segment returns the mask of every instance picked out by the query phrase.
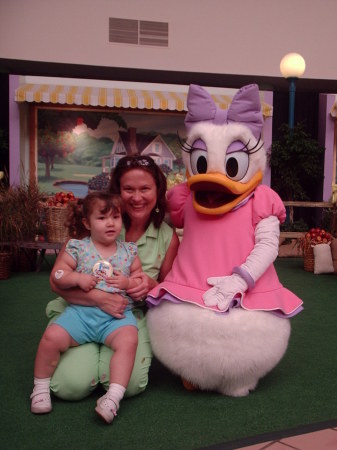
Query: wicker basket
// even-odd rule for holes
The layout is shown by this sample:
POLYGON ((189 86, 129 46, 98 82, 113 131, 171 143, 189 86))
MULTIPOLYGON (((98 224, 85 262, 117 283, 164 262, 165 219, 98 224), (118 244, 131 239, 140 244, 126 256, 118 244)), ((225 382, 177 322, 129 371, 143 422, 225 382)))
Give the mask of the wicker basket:
POLYGON ((67 219, 68 215, 68 207, 58 207, 50 206, 45 208, 45 217, 47 234, 47 238, 48 242, 61 243, 65 242, 69 235, 68 228, 64 225, 67 219))
POLYGON ((4 280, 9 278, 11 274, 12 254, 8 252, 4 252, 0 251, 0 280, 4 280))
POLYGON ((314 272, 314 255, 313 248, 310 243, 305 243, 305 245, 303 249, 304 263, 304 270, 310 272, 314 272))

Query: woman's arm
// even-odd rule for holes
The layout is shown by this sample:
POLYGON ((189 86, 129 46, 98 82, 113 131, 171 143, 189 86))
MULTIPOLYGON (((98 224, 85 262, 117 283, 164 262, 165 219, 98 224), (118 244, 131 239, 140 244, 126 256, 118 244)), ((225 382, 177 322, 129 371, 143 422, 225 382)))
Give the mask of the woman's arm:
POLYGON ((138 287, 139 283, 140 283, 138 278, 134 277, 138 274, 142 272, 142 267, 140 259, 138 255, 137 255, 132 264, 130 268, 129 287, 128 289, 131 289, 135 287, 138 287))
POLYGON ((88 306, 95 306, 99 308, 108 314, 117 318, 124 317, 124 310, 127 305, 127 301, 124 297, 117 293, 110 293, 97 289, 93 289, 87 293, 78 288, 66 289, 68 290, 53 289, 59 295, 65 299, 68 303, 77 305, 88 306))
POLYGON ((180 242, 177 234, 174 230, 173 233, 172 238, 164 259, 160 269, 160 272, 158 278, 158 282, 159 282, 163 281, 166 276, 171 269, 173 264, 173 262, 177 254, 180 242))
POLYGON ((141 283, 137 286, 131 289, 128 289, 127 292, 132 298, 137 300, 145 297, 151 289, 153 289, 158 283, 162 281, 170 270, 178 250, 179 244, 179 239, 175 231, 173 231, 172 238, 159 272, 158 281, 148 276, 146 273, 142 272, 135 276, 141 278, 141 283))

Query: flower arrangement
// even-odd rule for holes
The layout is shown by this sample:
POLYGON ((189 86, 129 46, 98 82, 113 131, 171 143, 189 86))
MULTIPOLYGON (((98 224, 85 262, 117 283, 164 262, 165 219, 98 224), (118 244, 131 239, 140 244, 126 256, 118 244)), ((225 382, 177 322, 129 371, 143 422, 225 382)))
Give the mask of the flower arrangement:
POLYGON ((311 228, 305 235, 302 242, 302 248, 309 246, 311 247, 320 244, 324 243, 328 244, 331 243, 332 237, 330 233, 323 229, 319 228, 311 228))
POLYGON ((60 191, 62 192, 58 192, 54 195, 48 199, 46 206, 53 207, 67 207, 68 203, 76 200, 74 195, 73 192, 66 192, 60 191))
POLYGON ((331 244, 332 239, 332 235, 324 229, 318 228, 311 228, 299 242, 301 247, 303 251, 304 261, 304 270, 311 272, 315 271, 314 270, 314 256, 313 247, 317 245, 324 244, 331 244))

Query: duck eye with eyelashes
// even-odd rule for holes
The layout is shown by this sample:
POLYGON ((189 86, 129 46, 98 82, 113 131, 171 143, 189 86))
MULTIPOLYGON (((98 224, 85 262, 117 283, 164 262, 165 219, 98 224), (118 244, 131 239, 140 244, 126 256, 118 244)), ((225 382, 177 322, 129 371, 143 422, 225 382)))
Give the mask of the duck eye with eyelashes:
POLYGON ((208 163, 207 160, 207 151, 202 149, 194 149, 191 153, 190 157, 190 161, 191 169, 194 175, 199 174, 203 174, 207 172, 208 163))
POLYGON ((242 151, 237 151, 239 152, 234 152, 226 155, 225 164, 225 170, 228 177, 229 178, 235 181, 240 181, 246 175, 249 165, 249 156, 246 152, 242 151))

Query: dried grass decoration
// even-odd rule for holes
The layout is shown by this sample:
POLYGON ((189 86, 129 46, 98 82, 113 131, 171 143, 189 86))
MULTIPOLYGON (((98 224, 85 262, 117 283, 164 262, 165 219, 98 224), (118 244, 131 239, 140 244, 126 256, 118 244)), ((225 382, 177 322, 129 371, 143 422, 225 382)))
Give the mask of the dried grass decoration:
POLYGON ((69 212, 68 207, 69 203, 76 200, 74 194, 71 192, 58 192, 52 197, 48 201, 46 206, 44 210, 45 214, 45 218, 47 234, 47 238, 48 242, 58 243, 62 243, 66 241, 69 235, 69 230, 67 224, 66 226, 69 212))
POLYGON ((314 272, 314 256, 313 247, 317 245, 325 243, 326 244, 330 244, 332 240, 332 235, 324 229, 318 228, 311 228, 300 241, 300 245, 303 251, 304 263, 304 270, 310 272, 314 272))
MULTIPOLYGON (((20 185, 11 185, 10 187, 7 179, 0 180, 0 249, 1 257, 0 262, 4 263, 6 266, 11 265, 14 256, 18 254, 20 250, 20 242, 25 241, 33 241, 39 229, 40 217, 43 206, 43 200, 45 196, 40 190, 36 183, 23 183, 20 185)), ((0 269, 0 277, 8 277, 7 267, 0 269)))
POLYGON ((11 274, 12 256, 13 255, 9 252, 3 251, 0 250, 0 280, 5 280, 9 278, 11 274))

